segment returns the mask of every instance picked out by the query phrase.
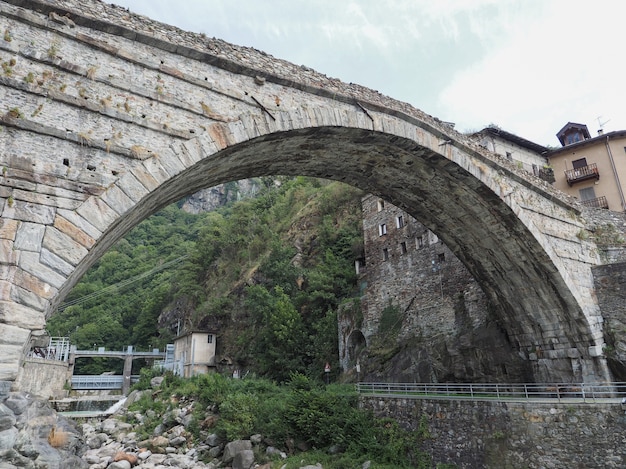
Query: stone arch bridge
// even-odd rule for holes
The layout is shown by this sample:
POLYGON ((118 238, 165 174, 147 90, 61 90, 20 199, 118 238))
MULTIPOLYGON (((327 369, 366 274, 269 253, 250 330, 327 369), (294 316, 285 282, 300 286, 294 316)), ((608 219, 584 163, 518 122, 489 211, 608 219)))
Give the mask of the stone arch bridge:
POLYGON ((0 380, 16 381, 28 342, 45 328, 46 319, 81 276, 114 242, 154 211, 200 189, 233 180, 265 175, 305 175, 342 181, 382 197, 419 219, 448 245, 481 283, 508 338, 524 355, 539 346, 553 363, 553 377, 561 380, 576 374, 586 381, 611 379, 603 355, 602 315, 594 295, 591 267, 601 262, 595 245, 581 236, 588 226, 578 206, 540 181, 473 144, 449 126, 408 105, 354 84, 347 84, 256 51, 186 32, 95 0, 0 0, 0 216, 0 380))

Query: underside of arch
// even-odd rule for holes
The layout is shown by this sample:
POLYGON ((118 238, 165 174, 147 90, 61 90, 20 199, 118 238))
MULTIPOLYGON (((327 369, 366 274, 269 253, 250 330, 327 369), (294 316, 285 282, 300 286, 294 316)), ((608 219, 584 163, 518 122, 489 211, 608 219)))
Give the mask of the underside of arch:
POLYGON ((166 182, 142 200, 112 226, 78 267, 61 292, 61 298, 84 272, 111 244, 144 218, 160 208, 200 189, 229 181, 267 175, 305 175, 341 181, 382 197, 409 213, 438 235, 467 267, 481 285, 493 306, 499 323, 505 329, 512 344, 522 350, 542 349, 549 350, 559 349, 564 358, 575 356, 585 357, 592 340, 587 320, 550 258, 528 229, 499 196, 473 175, 445 157, 408 139, 369 130, 337 127, 318 127, 275 133, 251 139, 208 155, 197 163, 166 182))

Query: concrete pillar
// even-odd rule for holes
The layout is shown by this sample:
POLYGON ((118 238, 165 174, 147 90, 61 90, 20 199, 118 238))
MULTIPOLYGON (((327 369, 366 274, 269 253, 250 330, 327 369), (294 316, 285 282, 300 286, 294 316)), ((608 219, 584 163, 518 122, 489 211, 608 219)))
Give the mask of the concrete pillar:
POLYGON ((123 395, 127 395, 130 389, 131 383, 131 379, 133 356, 131 349, 128 354, 126 354, 124 358, 123 381, 122 391, 123 395))

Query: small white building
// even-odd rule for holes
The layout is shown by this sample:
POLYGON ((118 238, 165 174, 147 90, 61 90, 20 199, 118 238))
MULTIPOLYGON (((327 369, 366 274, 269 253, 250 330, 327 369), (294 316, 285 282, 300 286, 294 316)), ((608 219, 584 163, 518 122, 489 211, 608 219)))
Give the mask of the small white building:
POLYGON ((205 331, 192 331, 176 338, 174 342, 174 360, 177 365, 176 373, 184 377, 190 377, 199 374, 205 374, 215 367, 216 335, 214 333, 205 331))

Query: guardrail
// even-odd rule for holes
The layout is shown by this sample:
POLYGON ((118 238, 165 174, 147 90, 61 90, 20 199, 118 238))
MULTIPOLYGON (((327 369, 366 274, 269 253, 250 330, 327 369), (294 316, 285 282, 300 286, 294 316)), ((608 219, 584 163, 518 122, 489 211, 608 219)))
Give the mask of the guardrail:
MULTIPOLYGON (((96 390, 119 389, 123 389, 124 376, 120 375, 74 375, 71 379, 71 388, 77 390, 96 390)), ((139 375, 133 375, 131 378, 131 383, 135 382, 139 379, 139 375)))
POLYGON ((544 399, 569 400, 573 399, 583 402, 597 402, 604 399, 617 399, 626 397, 626 382, 596 383, 455 383, 365 383, 361 382, 356 384, 356 389, 359 394, 381 397, 398 398, 449 399, 526 401, 544 399))

